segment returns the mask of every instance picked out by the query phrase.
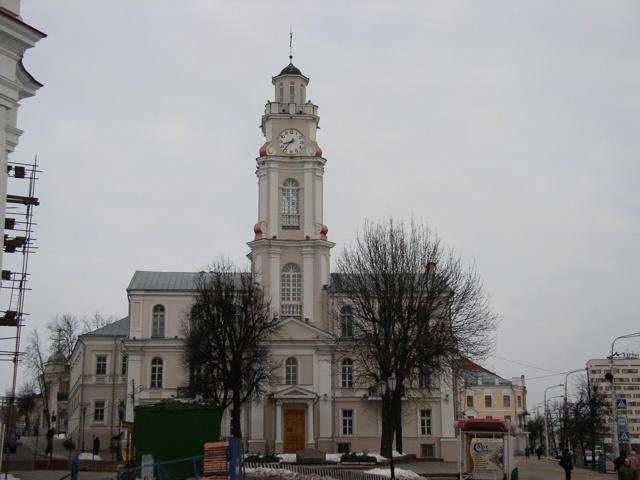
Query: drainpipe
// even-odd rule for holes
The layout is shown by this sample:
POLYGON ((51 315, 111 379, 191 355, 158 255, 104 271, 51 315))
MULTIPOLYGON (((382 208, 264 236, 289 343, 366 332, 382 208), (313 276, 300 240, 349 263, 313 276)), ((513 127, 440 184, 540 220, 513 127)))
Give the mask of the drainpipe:
POLYGON ((117 352, 117 339, 118 338, 114 337, 112 369, 111 384, 112 389, 110 412, 111 412, 110 429, 109 445, 111 445, 111 440, 114 436, 113 431, 114 425, 115 403, 115 390, 116 372, 117 358, 116 360, 117 352))
POLYGON ((84 397, 85 375, 86 362, 85 361, 86 346, 83 340, 80 336, 78 339, 82 346, 82 366, 80 374, 80 405, 81 433, 80 431, 81 439, 81 449, 84 453, 85 449, 85 440, 84 436, 85 420, 85 416, 84 397))

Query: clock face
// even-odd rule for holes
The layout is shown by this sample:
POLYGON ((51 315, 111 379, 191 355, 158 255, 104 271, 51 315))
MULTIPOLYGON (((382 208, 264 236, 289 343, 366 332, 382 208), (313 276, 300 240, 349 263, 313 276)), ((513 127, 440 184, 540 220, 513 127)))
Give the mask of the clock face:
POLYGON ((295 129, 286 129, 280 133, 278 139, 279 145, 282 150, 285 154, 296 154, 302 151, 305 142, 305 138, 302 133, 295 129))

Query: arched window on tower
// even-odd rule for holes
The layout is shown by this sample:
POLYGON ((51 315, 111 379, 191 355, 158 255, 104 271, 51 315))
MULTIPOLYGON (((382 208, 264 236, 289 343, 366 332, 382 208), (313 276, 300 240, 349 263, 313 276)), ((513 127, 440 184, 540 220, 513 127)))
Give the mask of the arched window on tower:
POLYGON ((163 360, 158 357, 154 357, 151 363, 151 375, 150 388, 163 388, 163 360))
POLYGON ((297 359, 291 357, 286 360, 285 365, 285 384, 290 385, 294 385, 298 384, 298 363, 297 359))
POLYGON ((152 330, 151 334, 152 338, 165 338, 165 307, 162 305, 156 305, 153 307, 152 318, 152 330))
POLYGON ((300 103, 302 106, 305 102, 305 88, 304 84, 300 84, 300 103))
POLYGON ((341 388, 353 388, 354 384, 353 375, 354 377, 354 368, 353 361, 349 358, 344 358, 341 363, 341 388))
POLYGON ((349 338, 353 337, 353 312, 351 306, 344 306, 340 312, 340 336, 343 338, 349 338))
POLYGON ((288 263, 283 268, 281 274, 281 313, 284 318, 293 317, 300 318, 302 311, 302 275, 299 266, 293 263, 288 263))
POLYGON ((283 103, 284 103, 285 98, 284 93, 284 86, 283 82, 280 82, 279 85, 279 95, 278 102, 283 103))
POLYGON ((289 178, 284 181, 282 192, 282 210, 281 214, 282 218, 282 228, 299 228, 300 224, 299 193, 299 185, 296 179, 289 178))
POLYGON ((292 82, 290 83, 289 96, 289 103, 295 103, 295 86, 294 82, 292 82))

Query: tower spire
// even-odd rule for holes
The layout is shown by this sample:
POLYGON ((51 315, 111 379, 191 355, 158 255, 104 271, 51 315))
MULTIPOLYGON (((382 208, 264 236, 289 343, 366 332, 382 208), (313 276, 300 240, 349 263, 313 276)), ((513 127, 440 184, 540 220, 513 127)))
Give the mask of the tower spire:
POLYGON ((292 28, 290 25, 290 43, 289 41, 290 56, 289 54, 290 63, 292 63, 292 57, 293 59, 292 50, 292 39, 293 35, 292 32, 292 28))

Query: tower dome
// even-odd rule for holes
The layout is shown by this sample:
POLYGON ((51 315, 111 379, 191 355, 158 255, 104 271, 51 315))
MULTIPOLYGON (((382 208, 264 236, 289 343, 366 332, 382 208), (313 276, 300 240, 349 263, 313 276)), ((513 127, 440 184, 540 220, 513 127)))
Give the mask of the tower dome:
POLYGON ((289 63, 286 67, 283 68, 278 76, 283 75, 303 75, 300 69, 296 67, 293 63, 289 63))

